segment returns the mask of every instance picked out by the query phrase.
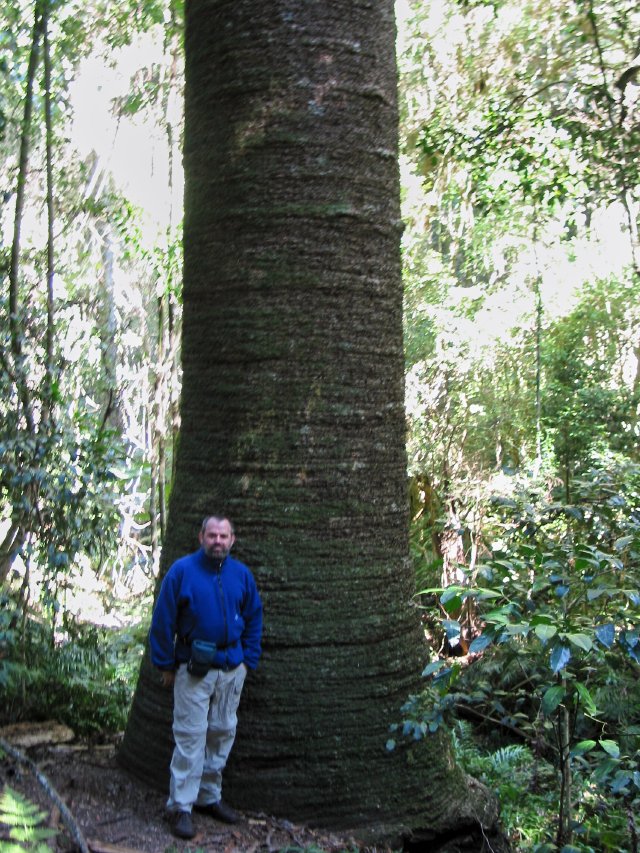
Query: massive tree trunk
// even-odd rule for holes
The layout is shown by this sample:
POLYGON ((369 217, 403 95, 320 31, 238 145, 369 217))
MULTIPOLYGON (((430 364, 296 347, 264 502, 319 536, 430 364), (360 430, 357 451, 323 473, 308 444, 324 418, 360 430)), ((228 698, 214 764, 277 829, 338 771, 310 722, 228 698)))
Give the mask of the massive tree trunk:
MULTIPOLYGON (((338 827, 426 828, 428 836, 475 824, 486 803, 476 785, 473 797, 440 737, 386 751, 390 723, 400 719, 402 702, 417 688, 426 653, 417 611, 410 606, 413 582, 408 561, 408 503, 404 443, 402 304, 393 1, 385 0, 188 0, 186 7, 185 239, 182 425, 162 566, 195 547, 198 521, 208 511, 227 511, 237 524, 236 554, 253 568, 265 602, 264 655, 258 672, 250 678, 241 705, 238 737, 225 778, 225 796, 237 807, 338 827)), ((170 708, 146 659, 121 755, 124 763, 140 776, 166 784, 170 747, 170 708)))

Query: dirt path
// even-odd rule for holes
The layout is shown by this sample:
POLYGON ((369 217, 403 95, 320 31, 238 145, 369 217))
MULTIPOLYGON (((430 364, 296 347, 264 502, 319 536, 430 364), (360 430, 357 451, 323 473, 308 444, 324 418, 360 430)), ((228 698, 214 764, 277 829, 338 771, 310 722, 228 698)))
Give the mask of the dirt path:
MULTIPOLYGON (((261 814, 243 813, 240 824, 228 826, 201 815, 194 815, 197 836, 187 843, 172 836, 164 819, 164 797, 133 779, 116 763, 116 743, 94 746, 74 743, 67 744, 17 747, 32 760, 49 781, 77 823, 92 853, 177 853, 182 850, 203 853, 274 853, 281 851, 300 853, 309 847, 313 853, 347 851, 366 853, 383 853, 383 848, 360 848, 352 839, 318 831, 261 814)), ((71 851, 75 845, 61 818, 60 812, 28 766, 5 754, 0 760, 0 788, 7 786, 39 805, 47 814, 48 824, 60 831, 52 847, 60 851, 71 851)), ((0 822, 0 841, 8 838, 9 826, 0 822)))

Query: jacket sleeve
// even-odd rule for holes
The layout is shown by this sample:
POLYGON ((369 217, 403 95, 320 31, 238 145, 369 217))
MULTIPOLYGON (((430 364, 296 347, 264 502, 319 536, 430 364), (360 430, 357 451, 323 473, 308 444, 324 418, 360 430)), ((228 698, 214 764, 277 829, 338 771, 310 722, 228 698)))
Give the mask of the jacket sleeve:
POLYGON ((179 579, 173 566, 164 577, 154 609, 149 636, 152 664, 162 670, 175 670, 175 656, 174 649, 178 609, 179 579))
POLYGON ((256 669, 261 653, 261 643, 263 612, 262 603, 252 574, 248 571, 247 591, 242 612, 244 623, 244 630, 241 639, 245 664, 251 669, 256 669))

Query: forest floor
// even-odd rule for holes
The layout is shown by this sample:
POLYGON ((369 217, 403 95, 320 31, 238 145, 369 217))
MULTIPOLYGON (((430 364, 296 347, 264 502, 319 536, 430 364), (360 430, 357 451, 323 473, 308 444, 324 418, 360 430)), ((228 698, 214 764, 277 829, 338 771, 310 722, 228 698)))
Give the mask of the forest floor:
MULTIPOLYGON (((242 812, 239 824, 229 826, 199 814, 193 815, 197 835, 187 843, 173 837, 165 820, 164 798, 161 793, 132 778, 116 761, 118 739, 98 745, 77 742, 37 743, 26 746, 19 739, 5 736, 0 729, 0 734, 12 750, 10 754, 0 748, 0 792, 8 788, 39 806, 45 815, 42 823, 59 831, 51 846, 56 851, 71 851, 79 848, 68 825, 68 816, 76 824, 91 853, 197 853, 287 853, 357 851, 364 853, 383 853, 383 848, 361 848, 353 838, 320 831, 263 814, 242 812)), ((2 820, 4 798, 0 803, 0 848, 9 836, 9 826, 2 820)))

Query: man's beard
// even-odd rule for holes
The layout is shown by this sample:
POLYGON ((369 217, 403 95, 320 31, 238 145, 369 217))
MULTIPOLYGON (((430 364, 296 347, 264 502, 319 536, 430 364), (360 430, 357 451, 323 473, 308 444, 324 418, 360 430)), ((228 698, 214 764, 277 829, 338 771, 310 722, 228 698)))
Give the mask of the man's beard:
POLYGON ((209 558, 216 560, 223 560, 228 554, 230 549, 222 547, 216 551, 215 546, 212 546, 204 551, 209 558))

